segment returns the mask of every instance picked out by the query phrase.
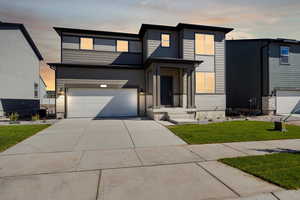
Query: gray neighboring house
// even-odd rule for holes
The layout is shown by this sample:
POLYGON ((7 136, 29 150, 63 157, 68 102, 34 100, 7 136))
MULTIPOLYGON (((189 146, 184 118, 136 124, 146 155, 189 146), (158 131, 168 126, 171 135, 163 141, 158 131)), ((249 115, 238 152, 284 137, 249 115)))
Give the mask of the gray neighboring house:
POLYGON ((236 110, 255 110, 264 114, 288 114, 292 112, 300 115, 300 41, 285 39, 247 39, 245 40, 229 40, 226 44, 227 55, 226 59, 227 63, 226 77, 227 99, 227 107, 236 110))
POLYGON ((99 31, 54 27, 61 39, 61 63, 48 63, 55 70, 57 99, 56 100, 56 110, 58 118, 90 117, 114 117, 147 116, 156 120, 164 119, 169 120, 187 119, 189 120, 215 118, 221 118, 225 116, 226 99, 225 90, 225 35, 234 29, 229 28, 180 23, 176 26, 170 26, 146 24, 142 25, 138 34, 99 31))
POLYGON ((0 116, 13 112, 17 112, 21 115, 30 115, 34 113, 39 109, 40 105, 39 86, 40 88, 40 65, 43 59, 40 53, 29 34, 23 25, 14 23, 4 23, 0 22, 0 61, 0 116))

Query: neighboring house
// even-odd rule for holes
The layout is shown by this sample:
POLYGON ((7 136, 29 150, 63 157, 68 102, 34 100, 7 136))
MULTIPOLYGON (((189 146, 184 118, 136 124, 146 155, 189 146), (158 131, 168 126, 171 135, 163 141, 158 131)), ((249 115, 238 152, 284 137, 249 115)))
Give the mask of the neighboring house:
POLYGON ((40 53, 26 29, 22 24, 8 23, 0 23, 0 65, 0 116, 14 112, 17 112, 21 115, 31 115, 37 111, 40 107, 39 94, 40 77, 39 75, 41 62, 43 59, 40 53))
POLYGON ((45 91, 45 94, 41 101, 41 107, 42 109, 46 109, 47 110, 47 114, 50 115, 55 115, 55 103, 56 93, 55 91, 51 91, 47 90, 49 91, 45 91))
POLYGON ((234 110, 242 110, 246 111, 250 109, 266 114, 287 114, 292 112, 300 114, 300 41, 285 39, 249 39, 247 40, 235 40, 227 41, 226 48, 227 46, 227 64, 226 77, 227 81, 226 85, 227 89, 227 107, 234 110))
POLYGON ((47 98, 47 86, 42 77, 40 75, 40 83, 39 92, 40 102, 40 106, 41 108, 43 104, 45 99, 47 98))
POLYGON ((111 32, 54 27, 61 39, 61 63, 50 63, 51 67, 56 70, 56 89, 57 93, 56 106, 57 115, 59 118, 66 117, 101 117, 148 116, 156 120, 163 119, 192 119, 225 117, 225 42, 225 35, 234 29, 228 28, 179 23, 177 26, 170 26, 143 24, 138 34, 111 32))

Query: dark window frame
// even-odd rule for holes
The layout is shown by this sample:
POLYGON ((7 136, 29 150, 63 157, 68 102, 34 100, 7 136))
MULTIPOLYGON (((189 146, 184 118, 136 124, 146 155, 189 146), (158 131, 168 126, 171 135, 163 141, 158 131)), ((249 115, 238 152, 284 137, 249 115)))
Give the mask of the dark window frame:
POLYGON ((85 37, 81 36, 83 37, 79 36, 79 50, 84 51, 94 51, 95 49, 95 41, 94 37, 85 37), (81 39, 83 38, 92 39, 93 43, 93 48, 91 49, 82 49, 81 46, 81 39))
POLYGON ((115 52, 120 53, 130 53, 129 48, 129 40, 121 39, 116 39, 115 42, 116 46, 115 44, 115 52), (125 51, 118 51, 118 41, 127 41, 127 49, 129 50, 125 51))
POLYGON ((279 52, 280 50, 280 64, 283 65, 290 65, 290 46, 285 46, 287 45, 283 46, 285 45, 280 45, 279 52), (282 52, 282 50, 283 48, 287 48, 288 50, 288 54, 287 55, 283 55, 282 52), (287 62, 283 62, 282 58, 285 58, 283 57, 287 58, 287 62))

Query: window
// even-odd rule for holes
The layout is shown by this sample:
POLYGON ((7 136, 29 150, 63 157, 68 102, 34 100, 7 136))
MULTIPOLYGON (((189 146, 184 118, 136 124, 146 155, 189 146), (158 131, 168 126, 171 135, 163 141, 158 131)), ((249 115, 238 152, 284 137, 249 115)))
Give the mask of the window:
POLYGON ((93 38, 80 38, 80 49, 85 50, 92 50, 94 49, 93 38))
POLYGON ((117 52, 128 52, 128 41, 122 40, 117 40, 117 52))
POLYGON ((280 63, 283 64, 289 64, 289 56, 290 48, 286 46, 281 46, 280 49, 280 63))
POLYGON ((195 54, 209 55, 213 55, 215 54, 215 50, 214 45, 215 44, 214 39, 214 35, 210 34, 202 34, 196 33, 195 36, 195 54))
POLYGON ((161 46, 164 47, 170 47, 170 34, 161 34, 161 46))
POLYGON ((196 72, 196 93, 215 93, 215 73, 213 72, 196 72))
POLYGON ((34 98, 38 98, 38 93, 39 85, 36 83, 34 83, 34 98))

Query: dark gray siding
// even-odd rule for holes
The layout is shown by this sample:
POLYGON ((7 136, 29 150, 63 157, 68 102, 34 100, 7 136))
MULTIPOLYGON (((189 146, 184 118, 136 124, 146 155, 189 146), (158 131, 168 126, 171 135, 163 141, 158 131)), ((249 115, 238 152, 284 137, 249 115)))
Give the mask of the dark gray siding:
POLYGON ((106 65, 112 64, 138 65, 142 64, 141 40, 137 39, 128 40, 129 44, 129 52, 116 52, 116 40, 121 39, 119 40, 124 40, 124 38, 105 38, 97 37, 93 36, 94 40, 94 50, 80 50, 80 36, 76 36, 62 35, 62 47, 61 54, 63 63, 76 63, 81 64, 79 63, 92 64, 108 64, 106 65))
POLYGON ((223 94, 225 93, 225 34, 221 32, 216 32, 196 30, 184 29, 182 32, 182 39, 183 37, 182 46, 182 51, 180 56, 184 59, 192 60, 196 59, 205 61, 197 68, 197 71, 215 71, 216 75, 216 93, 223 94), (201 33, 214 34, 215 36, 215 56, 195 55, 195 33, 201 33))
POLYGON ((146 54, 147 59, 149 57, 161 57, 178 58, 178 35, 176 31, 153 30, 152 30, 150 29, 151 30, 147 30, 145 36, 144 36, 146 44, 147 50, 146 54), (162 33, 166 33, 170 34, 170 47, 161 47, 161 35, 162 33))
POLYGON ((39 100, 21 99, 0 99, 0 108, 2 103, 2 106, 3 112, 7 114, 12 113, 17 113, 21 116, 19 117, 27 117, 25 116, 31 117, 32 115, 37 113, 40 107, 40 103, 39 100))
POLYGON ((116 64, 137 65, 142 64, 142 54, 140 53, 133 53, 115 52, 97 51, 81 50, 67 49, 63 49, 62 52, 62 62, 65 63, 81 63, 88 64, 86 63, 97 64, 116 64))
POLYGON ((256 108, 261 110, 261 74, 262 70, 261 63, 261 42, 245 41, 227 41, 226 46, 226 67, 226 86, 227 104, 227 108, 242 108, 249 109, 249 99, 257 99, 256 108))
POLYGON ((276 87, 291 88, 300 88, 300 45, 281 44, 277 43, 272 43, 270 46, 269 64, 270 82, 269 81, 270 86, 269 90, 270 94, 276 87), (280 62, 280 47, 281 45, 286 46, 290 46, 290 64, 288 65, 282 65, 280 62))
POLYGON ((59 85, 62 84, 98 84, 98 88, 101 83, 111 85, 123 85, 120 87, 140 87, 141 89, 145 89, 144 87, 145 83, 144 78, 144 70, 134 69, 115 69, 107 68, 73 67, 58 67, 56 72, 57 76, 58 87, 66 87, 63 85, 59 85))

